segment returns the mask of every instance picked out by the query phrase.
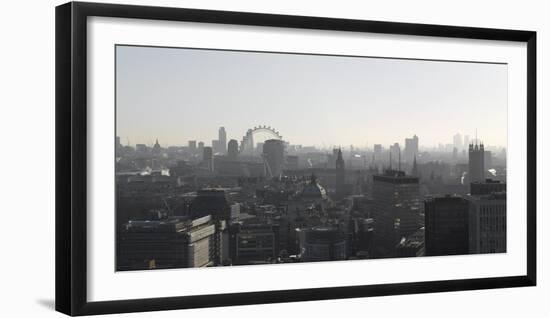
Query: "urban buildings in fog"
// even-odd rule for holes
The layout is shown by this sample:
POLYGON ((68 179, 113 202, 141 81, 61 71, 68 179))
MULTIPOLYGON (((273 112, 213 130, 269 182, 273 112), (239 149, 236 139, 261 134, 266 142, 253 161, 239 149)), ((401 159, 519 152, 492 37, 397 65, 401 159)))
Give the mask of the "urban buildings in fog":
MULTIPOLYGON (((217 151, 194 138, 184 146, 163 146, 159 139, 152 145, 122 146, 117 136, 117 270, 125 270, 258 264, 472 254, 477 253, 498 253, 506 251, 506 167, 505 150, 489 152, 484 144, 461 144, 462 134, 453 135, 452 153, 446 149, 422 150, 419 135, 405 139, 403 152, 398 142, 389 145, 375 144, 370 149, 357 147, 324 149, 310 146, 294 145, 280 137, 277 131, 266 125, 245 132, 241 142, 232 137, 224 147, 216 143, 217 151), (254 143, 249 140, 259 140, 261 134, 268 134, 263 141, 254 143), (468 148, 467 156, 458 147, 468 148)), ((220 127, 217 142, 237 134, 220 127)))
POLYGON ((181 49, 135 48, 120 45, 117 49, 117 134, 115 138, 116 208, 116 270, 132 270, 362 260, 507 252, 506 180, 507 176, 506 125, 507 65, 322 56, 181 49), (433 76, 418 78, 424 72, 433 76))

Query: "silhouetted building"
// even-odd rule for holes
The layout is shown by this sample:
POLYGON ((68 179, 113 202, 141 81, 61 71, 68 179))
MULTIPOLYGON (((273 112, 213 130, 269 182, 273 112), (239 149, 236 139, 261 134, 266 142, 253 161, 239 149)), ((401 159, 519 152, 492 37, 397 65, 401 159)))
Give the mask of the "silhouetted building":
POLYGON ((220 127, 218 132, 219 148, 218 152, 219 152, 222 154, 226 154, 227 152, 227 137, 226 132, 224 127, 220 127))
POLYGON ((470 204, 470 253, 502 253, 506 252, 507 245, 506 230, 507 225, 506 218, 506 184, 496 181, 488 180, 485 182, 475 183, 471 184, 471 195, 466 197, 470 204))
POLYGON ((226 231, 227 225, 231 217, 231 208, 224 190, 218 189, 205 189, 197 191, 197 195, 190 204, 190 213, 193 218, 197 218, 207 215, 211 215, 213 221, 216 229, 215 240, 212 241, 214 254, 213 261, 215 265, 222 263, 224 254, 224 250, 228 250, 227 244, 229 244, 226 231))
POLYGON ((300 230, 299 235, 301 255, 301 261, 306 262, 343 260, 347 259, 346 239, 343 233, 338 229, 331 227, 313 227, 300 230))
POLYGON ((196 218, 207 215, 211 215, 214 220, 229 220, 231 216, 231 211, 229 202, 227 199, 226 192, 221 189, 203 189, 197 191, 197 195, 191 203, 190 207, 191 215, 196 218))
POLYGON ((425 202, 425 252, 426 256, 448 255, 453 255, 468 254, 469 248, 469 202, 460 196, 445 196, 427 199, 425 202))
POLYGON ((231 139, 228 144, 228 149, 227 154, 230 159, 235 160, 237 157, 239 152, 238 145, 238 141, 234 139, 231 139))
POLYGON ((374 144, 373 148, 373 152, 374 160, 377 161, 382 159, 382 154, 383 148, 381 144, 374 144))
POLYGON ((335 188, 336 190, 336 195, 337 199, 342 199, 345 195, 345 166, 344 161, 342 155, 341 149, 339 147, 337 154, 336 162, 335 162, 336 184, 335 188))
POLYGON ((198 143, 198 150, 197 152, 201 155, 203 154, 204 146, 205 148, 204 141, 203 143, 202 141, 198 143))
POLYGON ((203 156, 202 160, 203 164, 207 167, 208 170, 213 171, 214 167, 213 166, 213 151, 211 147, 203 147, 203 156))
POLYGON ((190 152, 194 154, 195 153, 197 152, 197 142, 194 140, 189 140, 188 143, 188 147, 190 152))
POLYGON ((475 145, 471 144, 469 146, 469 179, 471 183, 476 182, 483 182, 485 179, 485 171, 484 158, 485 154, 484 149, 484 144, 479 145, 479 147, 477 143, 475 145))
POLYGON ((458 133, 453 136, 453 145, 457 150, 462 150, 463 146, 463 142, 462 135, 459 133, 458 133))
POLYGON ((117 253, 118 253, 117 270, 131 270, 165 268, 200 267, 214 265, 215 249, 215 228, 210 216, 207 215, 203 217, 190 219, 183 217, 176 217, 139 220, 130 220, 119 234, 117 253))
POLYGON ((263 156, 266 167, 266 175, 270 177, 276 177, 280 176, 283 168, 284 162, 284 143, 282 140, 274 139, 266 140, 263 146, 263 156))
POLYGON ((156 139, 156 141, 152 149, 152 150, 153 155, 158 155, 160 154, 162 150, 160 145, 158 141, 158 139, 156 139))
POLYGON ((419 140, 418 138, 415 134, 412 138, 406 138, 405 141, 405 149, 404 153, 405 157, 404 159, 409 163, 412 162, 414 157, 418 155, 419 147, 419 140))
POLYGON ((417 177, 407 176, 403 171, 391 170, 387 170, 382 174, 373 176, 373 211, 372 215, 375 221, 374 230, 375 250, 374 257, 391 257, 395 256, 395 246, 402 238, 415 232, 421 227, 420 212, 420 203, 419 182, 417 177))
POLYGON ((413 166, 411 171, 411 175, 415 177, 420 177, 419 175, 417 163, 416 158, 416 156, 414 156, 413 162, 413 166))

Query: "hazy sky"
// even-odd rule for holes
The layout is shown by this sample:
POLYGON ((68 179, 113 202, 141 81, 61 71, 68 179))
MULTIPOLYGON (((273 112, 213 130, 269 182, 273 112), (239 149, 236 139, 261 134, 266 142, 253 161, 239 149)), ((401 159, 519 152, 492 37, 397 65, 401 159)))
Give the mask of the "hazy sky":
POLYGON ((480 138, 489 146, 505 146, 507 138, 507 65, 370 58, 221 51, 188 49, 117 46, 117 133, 123 144, 152 143, 157 137, 162 146, 186 145, 188 140, 204 141, 207 145, 218 136, 218 127, 225 126, 228 139, 241 140, 247 129, 259 125, 268 125, 277 129, 286 141, 295 144, 325 146, 337 145, 362 147, 380 143, 386 146, 395 142, 403 144, 404 138, 417 134, 422 146, 452 143, 452 136, 458 132, 474 137, 476 127, 480 138))

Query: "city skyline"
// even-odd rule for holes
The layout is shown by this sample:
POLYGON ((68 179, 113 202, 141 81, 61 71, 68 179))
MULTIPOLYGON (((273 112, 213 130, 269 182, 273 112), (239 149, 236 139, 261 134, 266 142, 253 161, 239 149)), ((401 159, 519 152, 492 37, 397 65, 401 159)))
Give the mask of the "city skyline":
POLYGON ((480 139, 487 145, 506 148, 507 130, 507 65, 387 59, 202 50, 117 46, 117 132, 122 144, 152 143, 157 139, 165 146, 185 146, 189 140, 203 141, 207 146, 218 137, 218 127, 225 127, 228 141, 233 138, 240 142, 247 130, 255 125, 270 125, 280 132, 284 140, 292 144, 325 148, 353 145, 360 148, 381 144, 386 147, 396 142, 403 146, 404 139, 416 134, 421 138, 420 147, 435 147, 451 143, 456 132, 474 139, 476 129, 480 139), (441 104, 454 109, 449 112, 440 111, 441 104), (343 104, 346 111, 340 112, 338 106, 343 104), (396 90, 400 94, 390 93, 390 89, 396 90), (425 124, 419 126, 415 118, 425 124))

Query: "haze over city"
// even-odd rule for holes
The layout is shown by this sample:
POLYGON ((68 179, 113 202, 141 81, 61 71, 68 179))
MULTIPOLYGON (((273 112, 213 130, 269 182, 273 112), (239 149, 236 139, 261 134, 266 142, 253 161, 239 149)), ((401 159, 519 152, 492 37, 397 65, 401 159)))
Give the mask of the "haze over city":
POLYGON ((204 141, 207 145, 217 137, 217 129, 224 125, 229 139, 241 140, 248 129, 258 125, 271 125, 291 144, 324 148, 353 145, 359 148, 376 144, 391 145, 415 134, 421 137, 421 147, 435 147, 452 142, 452 136, 458 132, 473 139, 476 131, 486 145, 505 147, 507 138, 507 66, 502 64, 443 62, 394 59, 302 55, 125 46, 117 46, 117 135, 121 137, 121 143, 142 143, 152 145, 157 138, 163 146, 184 145, 190 140, 204 141))

